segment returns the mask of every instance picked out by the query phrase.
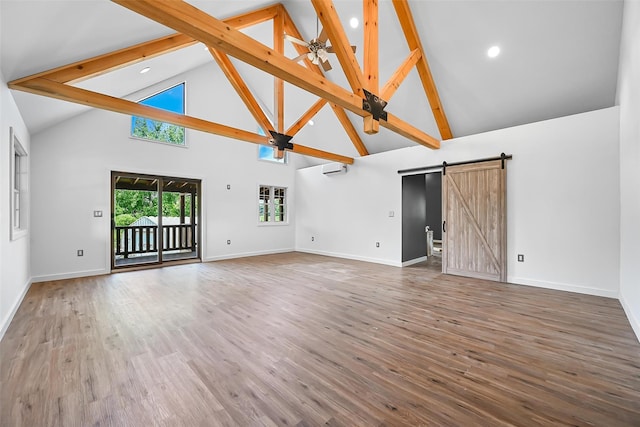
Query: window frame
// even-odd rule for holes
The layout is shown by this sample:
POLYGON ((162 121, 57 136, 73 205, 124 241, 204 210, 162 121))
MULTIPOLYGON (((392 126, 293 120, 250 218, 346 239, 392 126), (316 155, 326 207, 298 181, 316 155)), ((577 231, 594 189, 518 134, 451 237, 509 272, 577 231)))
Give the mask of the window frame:
MULTIPOLYGON (((142 116, 132 115, 130 117, 129 138, 136 140, 156 143, 183 148, 188 148, 187 127, 175 125, 176 126, 184 128, 184 144, 176 144, 166 141, 137 136, 133 134, 133 119, 139 117, 148 120, 158 121, 159 120, 148 119, 142 116)), ((185 80, 156 91, 135 101, 138 104, 148 99, 181 85, 184 85, 183 96, 183 108, 184 112, 180 114, 187 116, 187 81, 185 80)), ((171 110, 163 110, 167 112, 171 110)), ((154 108, 160 108, 156 107, 151 107, 154 108)))
POLYGON ((28 153, 20 141, 12 127, 9 128, 10 136, 10 184, 9 196, 10 216, 9 220, 10 228, 10 240, 14 241, 24 237, 28 234, 28 190, 29 180, 28 153))
POLYGON ((289 225, 288 193, 288 187, 282 186, 259 184, 257 187, 257 218, 258 226, 272 226, 289 225), (278 203, 278 205, 282 214, 282 221, 276 221, 276 199, 275 195, 277 190, 285 191, 282 198, 282 203, 278 203), (269 188, 268 199, 266 204, 260 203, 264 200, 262 188, 269 188), (266 220, 261 221, 261 206, 265 206, 266 220))

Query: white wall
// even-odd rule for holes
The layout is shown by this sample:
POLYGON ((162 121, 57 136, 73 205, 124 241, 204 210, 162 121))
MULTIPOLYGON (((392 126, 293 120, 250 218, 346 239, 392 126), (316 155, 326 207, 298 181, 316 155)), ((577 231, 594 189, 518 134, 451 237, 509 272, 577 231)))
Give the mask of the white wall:
POLYGON ((296 173, 296 250, 397 265, 401 265, 401 178, 397 170, 457 161, 496 156, 503 152, 515 156, 507 163, 508 282, 614 297, 618 297, 619 281, 619 157, 618 132, 619 110, 615 107, 607 109, 445 141, 440 150, 432 150, 419 146, 373 155, 357 160, 345 175, 323 176, 319 167, 303 168, 296 173), (517 253, 525 254, 525 263, 516 263, 517 253))
MULTIPOLYGON (((12 127, 22 146, 27 150, 29 161, 31 157, 30 142, 30 136, 4 78, 0 73, 0 97, 1 101, 0 110, 0 338, 2 337, 30 284, 31 278, 29 252, 29 233, 14 241, 10 241, 10 225, 9 221, 10 209, 9 205, 10 197, 10 149, 11 145, 9 128, 12 127)), ((28 218, 29 191, 27 191, 26 198, 27 216, 28 218)))
MULTIPOLYGON (((32 223, 32 260, 34 281, 107 273, 110 269, 109 248, 110 222, 110 171, 115 170, 202 179, 203 260, 294 250, 294 225, 274 226, 257 226, 257 185, 262 184, 289 187, 293 206, 295 155, 290 156, 294 163, 286 166, 258 160, 256 145, 189 130, 186 134, 188 149, 129 138, 130 116, 97 110, 79 116, 33 136, 32 149, 33 216, 32 223), (93 210, 103 210, 103 218, 93 218, 93 210), (84 257, 76 257, 77 248, 84 250, 84 257), (227 238, 233 243, 227 246, 227 238)), ((187 114, 256 132, 256 124, 220 71, 213 65, 206 65, 172 80, 150 88, 129 98, 137 100, 185 80, 187 84, 187 114), (223 83, 211 86, 212 81, 223 83)))
POLYGON ((640 118, 640 2, 626 0, 624 8, 617 97, 620 108, 620 165, 621 211, 620 222, 621 230, 620 253, 620 300, 639 340, 640 340, 640 118))

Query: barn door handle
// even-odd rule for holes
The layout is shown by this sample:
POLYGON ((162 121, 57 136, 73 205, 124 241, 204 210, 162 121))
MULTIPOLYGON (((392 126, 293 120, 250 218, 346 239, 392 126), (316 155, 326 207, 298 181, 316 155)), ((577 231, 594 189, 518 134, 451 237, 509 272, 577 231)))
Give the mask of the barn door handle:
POLYGON ((443 225, 442 226, 443 232, 446 232, 446 221, 443 221, 443 225))

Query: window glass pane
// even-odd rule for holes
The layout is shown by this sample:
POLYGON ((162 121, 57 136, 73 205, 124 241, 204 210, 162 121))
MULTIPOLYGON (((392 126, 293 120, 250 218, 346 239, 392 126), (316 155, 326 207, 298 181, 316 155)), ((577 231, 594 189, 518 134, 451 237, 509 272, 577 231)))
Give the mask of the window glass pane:
MULTIPOLYGON (((137 137, 157 141, 165 142, 177 145, 185 145, 185 128, 171 124, 136 116, 132 116, 131 129, 131 135, 137 137)), ((180 114, 185 114, 185 84, 182 83, 143 100, 138 103, 180 114)))
POLYGON ((269 208, 270 192, 270 187, 264 186, 260 186, 259 193, 259 222, 265 222, 270 221, 270 212, 269 208))
MULTIPOLYGON (((285 155, 282 159, 278 159, 274 157, 274 149, 272 146, 260 145, 258 147, 258 159, 263 160, 286 164, 287 153, 285 151, 285 155)), ((262 128, 258 127, 257 133, 260 135, 265 136, 265 134, 262 128)))

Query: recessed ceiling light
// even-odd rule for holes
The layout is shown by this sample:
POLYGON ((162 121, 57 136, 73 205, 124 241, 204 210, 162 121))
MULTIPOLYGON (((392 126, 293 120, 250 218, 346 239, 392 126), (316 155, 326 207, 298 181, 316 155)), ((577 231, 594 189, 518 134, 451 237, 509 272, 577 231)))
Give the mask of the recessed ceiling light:
POLYGON ((308 123, 308 125, 313 126, 314 126, 314 122, 313 120, 309 120, 308 123))
POLYGON ((493 46, 488 49, 487 54, 490 58, 494 58, 498 56, 500 52, 500 48, 497 46, 493 46))
POLYGON ((152 69, 150 67, 147 67, 143 68, 141 71, 140 69, 140 74, 143 74, 148 72, 152 69))
POLYGON ((359 22, 358 18, 354 17, 352 17, 349 22, 351 28, 358 28, 359 24, 359 22))

